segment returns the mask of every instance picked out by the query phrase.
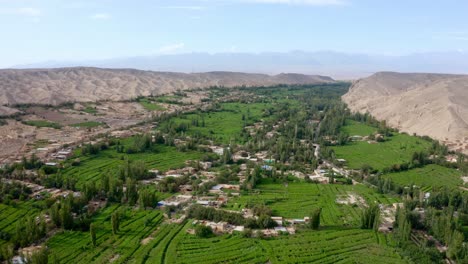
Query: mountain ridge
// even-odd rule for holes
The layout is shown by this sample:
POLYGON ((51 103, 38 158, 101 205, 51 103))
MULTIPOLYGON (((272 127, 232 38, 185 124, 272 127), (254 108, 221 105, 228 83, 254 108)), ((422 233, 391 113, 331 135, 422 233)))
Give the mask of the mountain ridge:
POLYGON ((66 102, 80 101, 119 100, 125 100, 134 98, 138 96, 145 96, 162 94, 179 90, 217 86, 233 87, 238 86, 264 86, 282 84, 310 84, 335 82, 332 78, 325 76, 284 73, 276 75, 256 74, 249 73, 220 71, 201 73, 156 72, 133 69, 114 69, 90 67, 69 67, 65 68, 45 69, 6 69, 0 70, 0 105, 29 104, 50 104, 54 105, 66 102))
POLYGON ((378 119, 387 121, 389 125, 396 127, 405 132, 426 135, 447 143, 453 149, 468 153, 468 75, 447 74, 413 73, 380 72, 354 82, 349 91, 342 98, 351 110, 357 112, 368 112, 378 119))

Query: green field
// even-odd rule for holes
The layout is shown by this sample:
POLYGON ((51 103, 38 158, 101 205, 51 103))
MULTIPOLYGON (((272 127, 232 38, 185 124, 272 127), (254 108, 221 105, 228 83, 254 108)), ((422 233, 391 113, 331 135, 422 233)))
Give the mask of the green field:
POLYGON ((97 246, 93 247, 91 243, 89 232, 75 231, 68 231, 55 235, 47 242, 51 255, 55 255, 63 263, 107 263, 111 262, 116 263, 162 263, 155 258, 162 257, 170 240, 169 238, 180 230, 183 226, 162 224, 163 219, 162 212, 155 210, 148 210, 146 211, 133 209, 126 207, 111 206, 107 208, 93 219, 93 223, 97 228, 96 236, 97 238, 97 246), (115 235, 112 234, 110 216, 117 209, 121 214, 121 222, 119 232, 115 235), (142 242, 145 238, 149 238, 146 244, 142 242))
POLYGON ((132 154, 118 153, 113 149, 102 151, 95 155, 83 156, 78 156, 80 159, 80 165, 76 166, 70 166, 62 171, 63 176, 72 177, 76 179, 79 185, 91 180, 95 181, 99 180, 101 175, 105 173, 115 173, 124 162, 126 158, 131 161, 143 161, 147 165, 149 169, 157 169, 161 171, 166 171, 173 168, 178 168, 184 165, 186 160, 195 160, 200 159, 203 155, 203 153, 194 151, 180 152, 174 147, 171 147, 163 145, 156 145, 152 151, 132 154))
POLYGON ((0 231, 7 232, 13 235, 16 227, 15 222, 27 216, 30 216, 38 214, 40 210, 35 208, 33 205, 35 203, 32 201, 28 201, 26 202, 16 202, 14 206, 10 205, 7 205, 0 203, 0 231))
POLYGON ((394 164, 399 164, 409 162, 414 152, 428 150, 430 146, 430 143, 422 139, 404 134, 395 134, 396 135, 387 138, 385 142, 371 144, 365 141, 359 141, 351 142, 343 146, 338 146, 332 147, 335 153, 337 158, 345 159, 347 167, 353 169, 360 169, 365 163, 375 169, 381 170, 394 164))
POLYGON ((48 127, 58 129, 62 128, 61 127, 61 125, 57 123, 43 120, 32 120, 28 121, 23 121, 24 124, 32 126, 41 127, 48 127))
POLYGON ((428 190, 432 187, 440 187, 457 188, 463 185, 463 182, 461 178, 462 174, 460 171, 433 164, 425 166, 421 168, 417 168, 406 171, 386 174, 384 177, 391 178, 393 182, 402 186, 407 186, 413 184, 418 186, 423 187, 424 190, 428 190))
POLYGON ((242 238, 237 235, 226 235, 205 239, 201 239, 184 232, 178 234, 169 247, 169 253, 173 253, 166 263, 409 263, 398 255, 394 248, 386 244, 390 238, 382 234, 376 234, 372 231, 357 229, 344 229, 340 230, 328 229, 318 231, 301 230, 297 234, 268 239, 242 238))
POLYGON ((151 111, 164 111, 165 109, 165 108, 158 104, 151 101, 146 98, 141 98, 143 99, 139 99, 138 101, 146 110, 151 111))
POLYGON ((77 123, 69 125, 73 127, 78 127, 89 128, 96 127, 104 125, 105 124, 101 122, 91 121, 86 121, 88 122, 77 123))
MULTIPOLYGON (((264 110, 270 106, 268 104, 260 103, 245 104, 239 103, 223 103, 221 110, 207 113, 195 113, 182 115, 182 117, 170 119, 176 124, 184 123, 190 125, 191 125, 192 120, 199 120, 199 126, 190 126, 188 133, 193 135, 198 133, 212 138, 223 143, 227 143, 239 136, 244 124, 250 125, 256 122, 260 121, 264 110), (204 119, 204 126, 201 125, 204 119), (243 115, 245 120, 243 120, 243 115)), ((162 126, 168 126, 167 122, 162 126)))
POLYGON ((391 237, 368 230, 354 229, 342 229, 326 228, 319 231, 300 230, 297 234, 268 239, 248 238, 243 238, 239 235, 223 235, 210 238, 199 238, 186 232, 187 228, 192 228, 191 221, 181 225, 162 224, 162 215, 157 211, 144 211, 121 207, 113 206, 106 209, 92 220, 98 228, 97 235, 97 246, 93 248, 88 232, 74 231, 67 231, 57 234, 47 242, 51 255, 66 263, 216 263, 282 263, 408 263, 400 257, 392 246, 391 237), (120 230, 116 235, 112 235, 110 223, 110 215, 115 210, 120 210, 124 215, 120 230))
POLYGON ((367 136, 376 132, 377 132, 377 128, 363 124, 359 122, 352 120, 346 120, 346 125, 341 128, 341 131, 349 135, 349 136, 353 136, 357 135, 360 136, 367 136))
POLYGON ((396 198, 379 194, 363 185, 316 184, 308 183, 290 183, 286 186, 278 183, 265 183, 257 186, 258 191, 229 200, 227 207, 234 210, 239 210, 246 207, 247 204, 264 204, 271 208, 273 215, 289 218, 302 218, 310 215, 313 209, 322 208, 322 214, 321 216, 323 225, 357 225, 359 221, 359 216, 360 210, 359 205, 345 205, 336 203, 336 199, 343 196, 345 197, 349 194, 355 194, 365 199, 368 204, 376 202, 387 204, 398 202, 396 198))

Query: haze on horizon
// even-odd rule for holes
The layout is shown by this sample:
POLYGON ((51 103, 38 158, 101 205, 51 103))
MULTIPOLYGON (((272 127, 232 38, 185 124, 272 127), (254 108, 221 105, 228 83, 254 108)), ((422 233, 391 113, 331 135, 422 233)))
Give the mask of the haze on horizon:
MULTIPOLYGON (((274 73, 286 71, 294 72, 357 76, 381 70, 414 71, 428 71, 466 73, 468 53, 468 22, 465 18, 468 3, 457 1, 394 1, 390 2, 363 0, 226 0, 134 1, 104 0, 100 1, 82 0, 46 0, 42 1, 22 0, 14 1, 0 0, 0 23, 4 25, 0 53, 1 58, 0 68, 17 67, 48 67, 75 66, 124 67, 156 70, 191 71, 225 70, 242 71, 244 66, 252 61, 263 61, 251 66, 259 72, 274 73), (305 58, 297 64, 297 56, 305 58), (339 69, 335 65, 346 65, 339 69)), ((247 73, 253 71, 247 67, 247 73)))

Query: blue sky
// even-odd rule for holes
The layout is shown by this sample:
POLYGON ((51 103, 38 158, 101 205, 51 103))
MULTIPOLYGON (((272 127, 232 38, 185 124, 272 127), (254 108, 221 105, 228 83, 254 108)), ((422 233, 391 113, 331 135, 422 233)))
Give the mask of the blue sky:
POLYGON ((0 67, 50 60, 86 60, 145 55, 193 52, 254 52, 303 50, 307 51, 330 50, 352 53, 364 53, 398 55, 417 52, 440 51, 468 51, 468 1, 374 0, 156 0, 0 0, 0 67))

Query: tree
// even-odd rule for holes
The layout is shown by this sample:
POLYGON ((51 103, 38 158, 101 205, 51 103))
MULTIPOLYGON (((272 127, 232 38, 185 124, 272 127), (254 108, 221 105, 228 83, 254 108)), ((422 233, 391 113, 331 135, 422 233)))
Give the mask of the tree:
POLYGON ((126 199, 129 205, 135 205, 138 199, 137 185, 136 180, 135 180, 131 178, 127 178, 126 187, 126 199))
POLYGON ((143 189, 139 191, 139 202, 140 208, 144 209, 150 207, 154 207, 156 203, 157 199, 155 193, 148 189, 143 189))
POLYGON ((198 237, 203 238, 207 238, 212 236, 213 235, 213 231, 211 227, 202 225, 198 225, 195 229, 195 233, 198 237))
POLYGON ((37 264, 47 264, 48 262, 48 257, 49 253, 48 250, 43 248, 43 249, 40 250, 35 252, 29 257, 27 259, 26 263, 37 264))
POLYGON ((309 222, 310 228, 314 230, 318 230, 320 225, 320 220, 321 208, 317 208, 319 209, 315 209, 311 214, 309 222))
POLYGON ((64 229, 72 229, 73 227, 73 217, 71 211, 71 202, 66 200, 63 200, 61 204, 61 207, 59 212, 60 216, 60 221, 64 229))
POLYGON ((361 228, 364 229, 377 229, 379 224, 380 209, 379 208, 377 204, 372 204, 374 205, 371 205, 362 212, 361 219, 361 228))
POLYGON ((94 224, 91 224, 90 227, 90 235, 92 244, 95 248, 96 244, 96 233, 94 224))
POLYGON ((114 235, 119 231, 119 225, 120 223, 119 214, 118 212, 114 212, 113 214, 112 212, 111 219, 112 231, 114 235))

